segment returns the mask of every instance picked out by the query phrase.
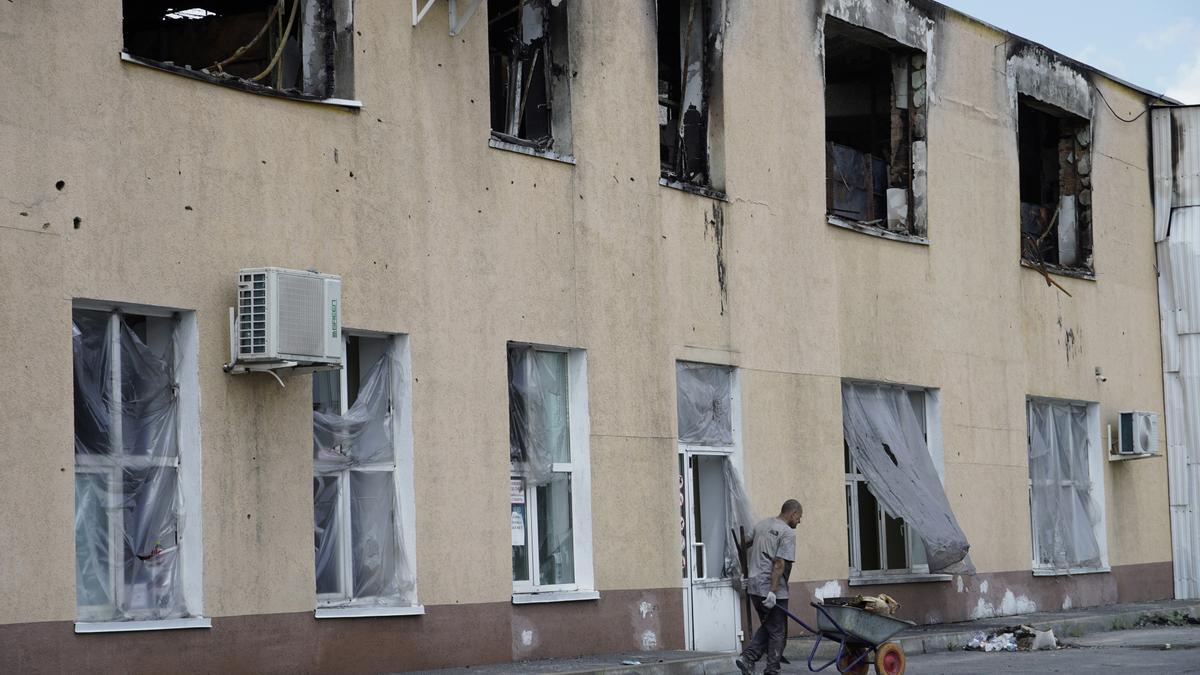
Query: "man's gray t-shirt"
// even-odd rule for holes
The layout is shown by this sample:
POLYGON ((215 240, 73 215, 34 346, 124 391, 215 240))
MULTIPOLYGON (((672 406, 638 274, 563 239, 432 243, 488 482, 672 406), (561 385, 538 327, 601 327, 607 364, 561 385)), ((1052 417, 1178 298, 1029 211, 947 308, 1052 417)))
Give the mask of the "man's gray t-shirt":
POLYGON ((775 557, 785 561, 779 589, 774 592, 779 600, 788 598, 787 584, 795 554, 795 532, 787 523, 776 517, 771 517, 760 522, 755 526, 748 564, 748 593, 764 598, 771 589, 771 573, 775 557))

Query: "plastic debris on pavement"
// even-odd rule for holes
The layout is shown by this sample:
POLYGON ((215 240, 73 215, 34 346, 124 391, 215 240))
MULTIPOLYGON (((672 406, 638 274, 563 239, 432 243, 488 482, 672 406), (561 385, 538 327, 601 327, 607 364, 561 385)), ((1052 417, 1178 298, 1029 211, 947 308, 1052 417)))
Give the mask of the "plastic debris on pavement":
POLYGON ((1004 628, 989 634, 982 632, 977 632, 968 643, 965 648, 971 650, 988 652, 1001 651, 1018 651, 1047 650, 1060 648, 1052 630, 1041 631, 1027 625, 1022 625, 1004 628))
POLYGON ((972 638, 966 648, 970 650, 989 652, 1002 651, 1006 651, 1013 652, 1017 651, 1017 642, 1012 633, 1003 633, 991 636, 986 636, 983 632, 978 632, 972 638))

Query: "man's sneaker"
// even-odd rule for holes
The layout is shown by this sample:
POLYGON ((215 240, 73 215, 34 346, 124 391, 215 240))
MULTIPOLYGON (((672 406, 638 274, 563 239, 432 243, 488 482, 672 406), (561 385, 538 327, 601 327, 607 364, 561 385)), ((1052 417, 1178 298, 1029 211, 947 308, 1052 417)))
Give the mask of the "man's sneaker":
POLYGON ((754 673, 753 663, 747 663, 741 656, 734 661, 737 668, 738 668, 742 675, 753 675, 754 673))

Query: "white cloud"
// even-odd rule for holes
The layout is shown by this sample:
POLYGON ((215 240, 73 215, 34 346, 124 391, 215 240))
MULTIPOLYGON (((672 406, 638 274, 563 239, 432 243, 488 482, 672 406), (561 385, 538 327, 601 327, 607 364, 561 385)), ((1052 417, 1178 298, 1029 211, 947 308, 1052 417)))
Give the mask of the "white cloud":
POLYGON ((1165 95, 1187 104, 1200 104, 1200 49, 1197 49, 1187 56, 1183 62, 1177 67, 1173 78, 1168 79, 1168 84, 1165 88, 1165 95))
POLYGON ((1194 40, 1197 27, 1192 18, 1185 17, 1175 23, 1155 32, 1139 34, 1135 40, 1138 45, 1148 51, 1161 51, 1177 46, 1182 43, 1191 44, 1194 40))

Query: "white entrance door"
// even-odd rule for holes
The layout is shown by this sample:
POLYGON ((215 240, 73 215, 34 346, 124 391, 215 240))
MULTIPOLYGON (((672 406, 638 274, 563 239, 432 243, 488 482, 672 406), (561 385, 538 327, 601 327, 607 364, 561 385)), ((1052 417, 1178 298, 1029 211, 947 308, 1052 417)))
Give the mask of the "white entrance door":
POLYGON ((725 576, 726 544, 730 537, 728 513, 729 496, 725 481, 724 464, 732 459, 730 453, 697 451, 683 447, 680 452, 681 523, 684 545, 682 558, 686 631, 689 649, 700 651, 734 651, 740 648, 741 630, 738 595, 731 578, 725 576))

